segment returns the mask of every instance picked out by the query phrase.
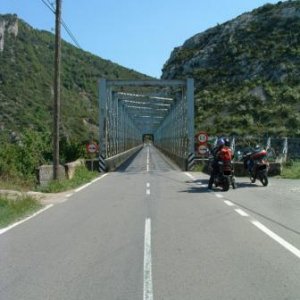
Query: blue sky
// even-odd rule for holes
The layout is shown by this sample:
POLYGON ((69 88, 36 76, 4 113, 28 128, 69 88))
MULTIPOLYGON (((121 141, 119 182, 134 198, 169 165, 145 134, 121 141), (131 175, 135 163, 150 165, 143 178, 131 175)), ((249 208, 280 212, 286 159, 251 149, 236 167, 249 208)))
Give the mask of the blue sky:
MULTIPOLYGON (((248 12, 267 3, 275 3, 279 1, 264 0, 142 0, 62 0, 62 17, 76 38, 82 49, 126 67, 154 77, 160 78, 162 67, 169 57, 172 50, 176 47, 182 45, 185 40, 196 34, 216 25, 221 24, 236 17, 244 12, 248 12)), ((22 19, 37 29, 53 30, 55 22, 54 14, 49 10, 41 0, 0 0, 0 14, 15 13, 22 19)), ((67 33, 62 29, 63 39, 73 43, 67 33)), ((55 2, 55 0, 43 0, 46 1, 55 2)))

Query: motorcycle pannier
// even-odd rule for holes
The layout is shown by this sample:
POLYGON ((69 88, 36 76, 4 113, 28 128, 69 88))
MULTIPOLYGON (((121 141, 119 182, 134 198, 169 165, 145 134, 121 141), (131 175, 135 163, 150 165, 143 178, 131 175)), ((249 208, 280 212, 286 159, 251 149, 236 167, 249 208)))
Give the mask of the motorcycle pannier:
POLYGON ((267 154, 266 150, 262 150, 258 152, 252 154, 251 158, 255 160, 256 159, 260 159, 266 156, 267 154))

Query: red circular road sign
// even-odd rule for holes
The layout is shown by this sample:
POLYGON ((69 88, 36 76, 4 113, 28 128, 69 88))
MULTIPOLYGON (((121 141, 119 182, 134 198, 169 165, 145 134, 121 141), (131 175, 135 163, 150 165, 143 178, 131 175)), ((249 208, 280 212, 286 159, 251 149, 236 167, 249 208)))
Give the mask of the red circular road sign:
POLYGON ((86 147, 88 153, 96 153, 98 150, 98 145, 95 143, 89 143, 91 144, 87 144, 86 147))
POLYGON ((198 153, 202 155, 205 155, 207 153, 208 149, 207 145, 199 145, 198 148, 198 153))
POLYGON ((200 144, 204 144, 207 143, 208 139, 208 134, 206 132, 202 131, 201 131, 199 132, 198 132, 196 136, 197 140, 200 144))

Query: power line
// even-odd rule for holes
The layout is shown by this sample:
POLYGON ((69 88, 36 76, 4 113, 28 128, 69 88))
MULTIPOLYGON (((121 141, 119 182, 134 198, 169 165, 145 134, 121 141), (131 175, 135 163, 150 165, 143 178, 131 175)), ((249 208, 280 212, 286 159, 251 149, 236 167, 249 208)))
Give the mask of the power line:
MULTIPOLYGON (((62 26, 63 26, 67 33, 70 37, 74 43, 78 48, 82 49, 80 45, 72 32, 69 28, 67 24, 65 23, 63 19, 61 19, 62 26)), ((49 9, 55 14, 55 10, 53 6, 53 3, 50 2, 50 0, 47 0, 47 3, 46 0, 41 0, 45 5, 49 9)))

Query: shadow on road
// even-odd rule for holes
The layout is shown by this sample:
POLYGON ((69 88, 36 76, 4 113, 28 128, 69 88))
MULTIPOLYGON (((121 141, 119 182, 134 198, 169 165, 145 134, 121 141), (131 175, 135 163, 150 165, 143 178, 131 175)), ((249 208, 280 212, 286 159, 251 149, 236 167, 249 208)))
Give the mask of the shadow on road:
POLYGON ((141 151, 138 151, 118 167, 115 171, 116 172, 122 172, 120 173, 131 171, 127 169, 130 169, 130 167, 134 169, 135 172, 139 172, 135 166, 133 168, 132 164, 132 163, 137 156, 140 152, 141 151))

